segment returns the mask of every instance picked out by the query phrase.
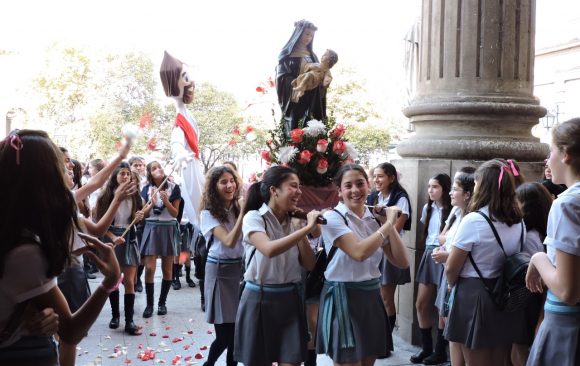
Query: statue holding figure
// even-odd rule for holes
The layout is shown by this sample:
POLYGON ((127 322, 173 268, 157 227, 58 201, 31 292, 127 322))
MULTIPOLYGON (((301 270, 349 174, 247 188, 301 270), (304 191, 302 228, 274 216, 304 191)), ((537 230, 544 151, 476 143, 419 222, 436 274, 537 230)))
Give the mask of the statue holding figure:
POLYGON ((300 98, 303 96, 305 91, 311 90, 321 85, 326 89, 330 84, 332 80, 332 76, 330 70, 336 63, 338 60, 338 55, 333 50, 327 49, 321 58, 320 63, 314 63, 306 64, 303 72, 296 79, 291 82, 293 89, 292 102, 298 103, 300 98))
POLYGON ((287 137, 292 130, 299 127, 298 123, 301 119, 305 122, 311 119, 322 120, 326 118, 326 89, 323 85, 319 85, 310 90, 305 90, 303 95, 295 102, 292 100, 293 92, 292 82, 301 74, 303 74, 307 65, 320 62, 313 50, 313 41, 314 35, 317 29, 314 24, 306 20, 301 20, 294 23, 294 31, 286 45, 282 49, 278 57, 278 64, 276 70, 276 85, 279 104, 282 110, 283 122, 283 127, 287 137))
POLYGON ((175 124, 171 136, 171 153, 181 177, 181 190, 184 203, 184 210, 191 223, 199 226, 199 211, 204 181, 204 175, 199 153, 199 126, 185 105, 193 102, 195 86, 188 65, 175 58, 165 51, 163 60, 160 69, 161 80, 166 96, 173 98, 176 104, 176 110, 177 114, 175 124))

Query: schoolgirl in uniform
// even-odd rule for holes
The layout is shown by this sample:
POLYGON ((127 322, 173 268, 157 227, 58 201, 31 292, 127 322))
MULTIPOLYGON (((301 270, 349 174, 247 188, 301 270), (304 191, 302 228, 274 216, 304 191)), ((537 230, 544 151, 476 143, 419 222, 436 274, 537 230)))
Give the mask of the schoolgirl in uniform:
POLYGON ((261 182, 255 183, 249 188, 242 227, 245 256, 246 271, 244 277, 246 284, 242 293, 237 314, 234 342, 235 348, 234 359, 246 365, 269 365, 273 362, 283 365, 297 365, 306 360, 307 329, 303 298, 301 267, 311 271, 315 263, 315 258, 306 236, 317 227, 318 211, 311 211, 307 216, 307 225, 295 231, 289 213, 295 211, 301 195, 299 178, 293 169, 276 165, 266 171, 261 182))
MULTIPOLYGON (((125 291, 124 298, 125 332, 131 335, 141 335, 141 330, 133 321, 135 297, 134 281, 137 267, 140 259, 139 250, 136 238, 135 226, 132 226, 126 235, 122 236, 129 224, 135 219, 140 222, 143 218, 142 210, 143 205, 142 198, 137 190, 133 195, 125 199, 119 204, 113 221, 104 235, 105 241, 115 244, 115 253, 124 276, 123 283, 125 291)), ((122 162, 114 171, 97 201, 96 218, 99 219, 103 217, 113 201, 114 195, 120 184, 132 181, 132 175, 129 164, 122 162)), ((120 296, 119 289, 110 293, 109 297, 112 313, 112 318, 109 324, 110 329, 118 329, 120 320, 119 300, 120 296)))
MULTIPOLYGON (((531 256, 538 252, 545 252, 545 248, 543 242, 546 236, 546 232, 549 212, 553 199, 549 191, 540 182, 526 182, 517 187, 516 192, 517 198, 521 205, 524 217, 523 217, 526 228, 526 239, 525 252, 531 256)), ((521 338, 518 343, 513 344, 511 354, 512 364, 516 366, 521 365, 525 365, 529 354, 529 349, 533 342, 538 325, 542 317, 542 309, 545 299, 539 293, 529 300, 525 309, 525 321, 521 338)))
POLYGON ((527 362, 529 366, 552 364, 566 366, 578 365, 580 361, 580 270, 580 214, 580 141, 580 118, 575 118, 553 128, 551 151, 548 163, 552 173, 552 179, 555 184, 566 184, 569 188, 558 196, 554 202, 549 214, 546 239, 544 243, 547 247, 547 253, 539 252, 532 256, 527 274, 526 283, 528 288, 535 292, 543 291, 544 284, 547 288, 547 300, 544 307, 544 319, 536 336, 527 362))
MULTIPOLYGON (((432 250, 432 258, 435 263, 445 265, 450 252, 452 248, 452 243, 460 223, 466 211, 474 190, 474 179, 473 174, 457 173, 454 182, 449 194, 453 208, 449 216, 444 230, 439 237, 440 246, 432 250)), ((441 272, 441 279, 438 286, 435 304, 439 313, 439 328, 443 329, 446 322, 448 307, 446 303, 448 299, 448 283, 445 274, 441 272)), ((425 364, 438 364, 440 360, 447 361, 447 356, 445 348, 447 343, 441 332, 438 336, 433 356, 428 357, 422 362, 425 364)), ((456 353, 454 366, 461 366, 465 364, 462 355, 461 350, 450 347, 450 352, 456 353)))
MULTIPOLYGON (((432 314, 437 290, 443 269, 442 265, 434 262, 432 255, 433 250, 439 246, 438 238, 443 228, 451 210, 451 199, 449 194, 451 186, 450 177, 446 174, 438 174, 428 181, 428 202, 423 208, 420 221, 424 224, 424 240, 425 250, 417 271, 416 280, 419 284, 416 303, 417 317, 421 333, 422 349, 409 360, 413 363, 422 363, 427 359, 428 364, 437 364, 444 361, 442 352, 433 356, 433 345, 431 332, 432 324, 432 314)), ((442 325, 438 330, 438 340, 443 343, 443 330, 442 325)))
POLYGON ((149 215, 146 220, 140 250, 145 262, 145 285, 147 300, 147 305, 143 313, 143 318, 150 318, 153 313, 154 291, 154 278, 156 267, 156 257, 161 255, 163 277, 161 287, 161 291, 158 302, 158 316, 167 314, 166 300, 172 281, 173 258, 177 255, 179 242, 179 227, 176 219, 181 199, 180 189, 178 185, 167 180, 163 186, 159 187, 166 177, 162 167, 157 161, 152 161, 146 166, 148 183, 141 192, 143 198, 147 203, 151 198, 151 204, 144 208, 145 215, 149 215), (158 187, 158 192, 154 194, 158 187))
POLYGON ((387 259, 400 268, 407 268, 409 264, 404 246, 394 225, 398 209, 394 206, 387 209, 387 215, 383 216, 367 208, 365 204, 369 191, 368 175, 360 165, 346 164, 340 168, 334 181, 338 188, 338 194, 343 202, 324 214, 328 224, 321 226, 327 255, 332 257, 325 272, 326 281, 321 294, 317 340, 317 352, 329 355, 335 364, 372 365, 377 358, 386 356, 387 351, 392 350, 392 338, 388 328, 388 320, 380 294, 380 274, 379 266, 384 253, 387 259))
POLYGON ((243 200, 238 195, 241 184, 236 174, 228 167, 224 166, 212 168, 206 175, 204 191, 202 197, 200 219, 201 231, 209 245, 209 249, 205 272, 206 319, 208 323, 214 324, 216 337, 210 348, 207 361, 203 365, 213 366, 223 352, 227 347, 227 366, 238 364, 234 360, 234 334, 236 314, 239 302, 239 283, 243 273, 242 268, 242 258, 244 251, 242 243, 242 218, 243 200))
MULTIPOLYGON (((397 172, 395 166, 386 162, 377 166, 373 171, 373 181, 376 191, 370 194, 367 200, 367 204, 372 206, 377 205, 389 207, 394 206, 398 207, 401 211, 401 215, 394 224, 396 230, 400 235, 402 239, 404 232, 410 230, 411 226, 411 209, 409 196, 406 191, 399 182, 397 172)), ((411 282, 410 272, 409 268, 401 269, 395 266, 383 257, 381 272, 381 294, 387 313, 389 320, 389 331, 392 332, 396 324, 396 310, 394 297, 397 285, 402 285, 411 282)))
POLYGON ((25 325, 30 316, 40 309, 51 308, 58 314, 58 334, 61 340, 69 345, 74 345, 80 342, 98 316, 107 299, 108 293, 115 288, 121 274, 112 249, 94 238, 81 234, 98 253, 99 257, 91 252, 87 254, 97 265, 105 277, 102 284, 88 298, 85 305, 75 312, 71 312, 56 282, 56 277, 71 262, 71 238, 78 229, 77 219, 78 213, 74 198, 69 186, 65 184, 62 154, 44 131, 21 130, 12 132, 0 143, 0 170, 5 178, 0 181, 1 192, 11 192, 4 197, 0 221, 0 297, 0 365, 51 365, 58 364, 56 345, 51 335, 55 330, 34 336, 27 332, 25 325))
MULTIPOLYGON (((492 289, 501 272, 506 257, 520 251, 521 244, 525 239, 525 226, 522 219, 522 212, 515 196, 515 185, 511 167, 498 160, 491 160, 482 164, 475 172, 475 185, 474 194, 467 211, 458 228, 453 241, 453 247, 447 260, 446 273, 449 286, 455 286, 445 336, 455 346, 460 348, 467 365, 500 365, 508 360, 511 347, 518 337, 519 329, 523 326, 524 318, 517 313, 502 312, 493 301, 485 286, 492 289), (505 255, 496 239, 491 224, 497 231, 505 251, 505 255), (481 278, 472 264, 474 262, 481 274, 481 278), (489 224, 486 217, 493 221, 489 224)), ((452 353, 452 364, 456 364, 452 353)))

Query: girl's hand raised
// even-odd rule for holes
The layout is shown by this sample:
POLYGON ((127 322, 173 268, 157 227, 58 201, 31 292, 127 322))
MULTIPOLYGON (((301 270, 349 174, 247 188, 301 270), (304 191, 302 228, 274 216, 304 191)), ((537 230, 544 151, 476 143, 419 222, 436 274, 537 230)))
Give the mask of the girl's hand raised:
POLYGON ((139 222, 143 220, 144 218, 144 214, 143 210, 142 210, 135 212, 135 219, 136 221, 134 222, 139 222))
POLYGON ((311 210, 307 215, 307 228, 308 226, 311 230, 313 229, 318 225, 317 220, 320 215, 321 217, 321 212, 316 210, 311 210))
POLYGON ((392 207, 387 207, 386 212, 386 221, 390 223, 393 227, 395 224, 397 219, 401 214, 401 210, 399 207, 395 206, 390 206, 392 207))
POLYGON ((114 195, 114 199, 121 201, 127 198, 136 193, 137 189, 136 186, 129 181, 121 183, 115 191, 114 195))

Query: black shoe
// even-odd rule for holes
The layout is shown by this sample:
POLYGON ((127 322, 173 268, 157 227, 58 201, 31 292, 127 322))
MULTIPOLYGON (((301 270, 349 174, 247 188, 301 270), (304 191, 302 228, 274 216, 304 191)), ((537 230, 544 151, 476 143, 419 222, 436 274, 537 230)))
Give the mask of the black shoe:
POLYGON ((143 313, 143 318, 148 318, 152 317, 153 313, 153 306, 151 306, 147 305, 143 313))
POLYGON ((424 365, 438 365, 447 362, 447 355, 444 351, 443 353, 439 353, 435 352, 429 356, 424 359, 423 362, 424 365))
POLYGON ((172 281, 172 286, 174 290, 178 290, 181 289, 181 283, 179 279, 177 278, 172 281))
POLYGON ((109 323, 109 328, 112 329, 117 329, 119 327, 120 319, 119 317, 113 317, 109 323))
POLYGON ((141 281, 139 279, 135 285, 135 291, 141 293, 143 290, 143 286, 141 281))
POLYGON ((89 271, 90 272, 85 272, 87 280, 88 279, 96 279, 97 277, 97 276, 89 271))
POLYGON ((159 305, 158 308, 157 315, 166 315, 167 313, 167 309, 166 305, 159 305))
POLYGON ((98 273, 99 271, 98 267, 94 265, 91 265, 89 272, 92 274, 94 273, 98 273))
POLYGON ((130 335, 140 335, 142 334, 141 327, 138 326, 132 321, 125 323, 125 332, 130 335))
POLYGON ((432 352, 428 352, 424 350, 422 350, 410 357, 410 362, 416 364, 418 364, 423 363, 424 359, 425 359, 431 355, 432 355, 432 352))
POLYGON ((188 278, 190 277, 186 278, 186 281, 189 287, 192 288, 196 287, 196 285, 194 281, 190 278, 188 278))

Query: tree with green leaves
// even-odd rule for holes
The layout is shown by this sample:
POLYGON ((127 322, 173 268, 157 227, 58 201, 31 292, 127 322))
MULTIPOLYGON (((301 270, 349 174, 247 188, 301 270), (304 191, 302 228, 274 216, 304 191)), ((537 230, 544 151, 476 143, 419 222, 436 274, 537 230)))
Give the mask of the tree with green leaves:
POLYGON ((252 126, 243 120, 240 113, 240 107, 232 94, 221 90, 209 83, 202 83, 196 86, 195 94, 193 103, 188 106, 196 120, 200 129, 200 157, 206 171, 213 167, 216 163, 233 154, 241 155, 247 152, 257 151, 259 146, 264 145, 266 132, 252 126))

